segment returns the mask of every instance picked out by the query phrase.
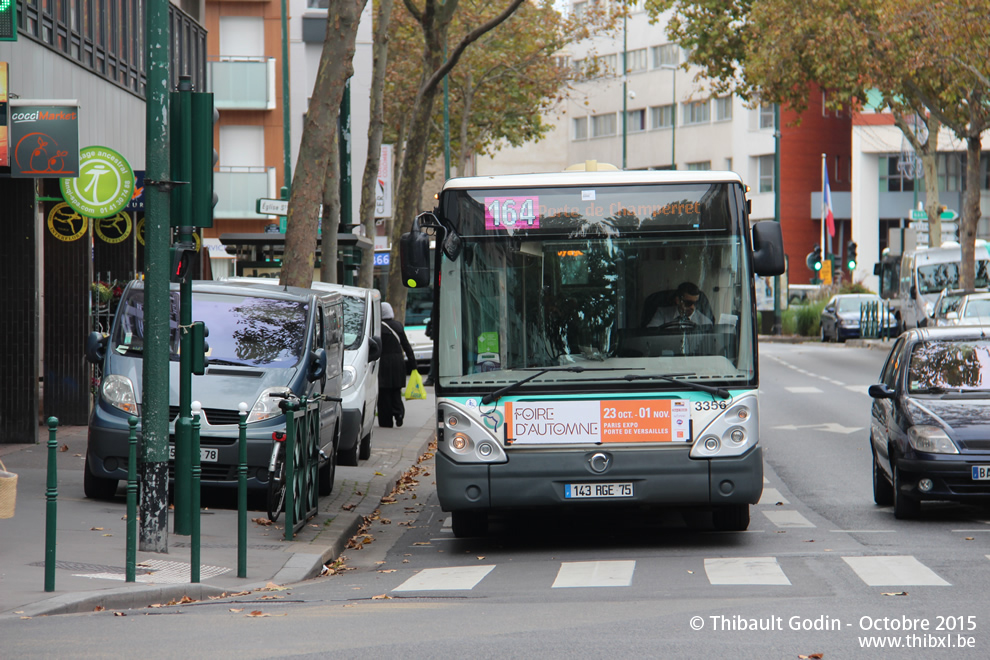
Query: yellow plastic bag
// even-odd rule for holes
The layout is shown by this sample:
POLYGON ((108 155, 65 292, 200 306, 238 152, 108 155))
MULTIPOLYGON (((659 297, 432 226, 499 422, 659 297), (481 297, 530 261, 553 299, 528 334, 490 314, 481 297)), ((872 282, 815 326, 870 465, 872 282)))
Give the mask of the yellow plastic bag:
POLYGON ((405 399, 409 400, 416 399, 426 399, 427 395, 422 378, 418 371, 414 369, 411 373, 405 390, 405 399))

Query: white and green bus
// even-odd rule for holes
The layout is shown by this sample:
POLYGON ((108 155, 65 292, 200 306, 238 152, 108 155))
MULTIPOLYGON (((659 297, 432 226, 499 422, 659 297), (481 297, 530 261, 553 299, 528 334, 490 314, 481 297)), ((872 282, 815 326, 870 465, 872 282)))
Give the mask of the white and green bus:
POLYGON ((462 178, 447 180, 433 212, 421 214, 401 245, 403 280, 412 288, 433 287, 436 341, 437 489, 442 509, 451 513, 453 532, 460 537, 486 534, 490 512, 545 507, 577 508, 590 505, 700 507, 711 511, 716 529, 745 530, 749 523, 749 505, 758 502, 763 488, 762 450, 759 441, 758 353, 754 277, 781 274, 785 268, 780 226, 773 222, 749 224, 745 185, 736 173, 707 171, 570 171, 559 173, 462 178), (671 317, 671 307, 689 312, 671 317))

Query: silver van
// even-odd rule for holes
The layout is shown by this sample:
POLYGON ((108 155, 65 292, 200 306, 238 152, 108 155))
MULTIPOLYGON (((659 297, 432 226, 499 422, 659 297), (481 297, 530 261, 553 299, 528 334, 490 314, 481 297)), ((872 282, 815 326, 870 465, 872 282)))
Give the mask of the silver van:
MULTIPOLYGON (((337 458, 339 465, 356 466, 359 460, 367 460, 370 456, 378 394, 378 361, 381 354, 381 295, 379 290, 315 281, 310 286, 313 290, 340 293, 343 302, 344 342, 344 363, 342 381, 342 429, 337 458)), ((255 277, 231 277, 224 281, 279 287, 278 279, 255 277)))
MULTIPOLYGON (((192 376, 192 399, 202 403, 201 436, 202 481, 205 485, 237 487, 239 403, 248 404, 247 433, 248 487, 266 488, 273 432, 285 430, 285 416, 279 407, 277 395, 290 391, 298 397, 324 395, 340 401, 343 372, 343 320, 342 297, 339 293, 297 288, 273 288, 233 282, 197 281, 192 282, 192 320, 206 323, 206 374, 192 376)), ((88 498, 107 498, 115 495, 119 481, 127 478, 129 416, 141 416, 144 342, 144 281, 131 281, 122 294, 109 335, 92 332, 87 342, 87 358, 101 368, 98 394, 90 417, 83 490, 88 498)), ((331 400, 320 401, 320 446, 319 495, 328 495, 333 487, 337 449, 342 427, 341 403, 331 400)), ((171 313, 170 332, 169 393, 170 443, 174 443, 175 422, 179 412, 179 284, 172 284, 169 296, 171 313)))

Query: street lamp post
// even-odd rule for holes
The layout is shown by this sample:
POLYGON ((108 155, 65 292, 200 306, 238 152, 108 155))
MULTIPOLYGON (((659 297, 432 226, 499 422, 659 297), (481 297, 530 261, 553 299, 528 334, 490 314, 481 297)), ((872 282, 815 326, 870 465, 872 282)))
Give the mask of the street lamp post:
POLYGON ((622 111, 622 170, 626 170, 627 164, 627 101, 628 97, 627 84, 628 73, 627 62, 627 16, 623 16, 623 40, 622 63, 623 98, 622 111))
POLYGON ((671 169, 676 171, 676 135, 677 113, 678 104, 676 94, 676 72, 679 67, 676 65, 667 64, 657 67, 661 69, 670 70, 672 75, 672 120, 671 127, 672 131, 671 136, 671 169))

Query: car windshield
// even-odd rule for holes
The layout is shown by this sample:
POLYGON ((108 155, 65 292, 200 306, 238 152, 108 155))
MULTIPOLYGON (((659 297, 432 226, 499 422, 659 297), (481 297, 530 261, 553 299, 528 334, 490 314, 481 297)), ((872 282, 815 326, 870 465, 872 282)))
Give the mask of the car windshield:
MULTIPOLYGON (((959 263, 936 263, 917 267, 918 285, 919 294, 936 294, 945 289, 959 288, 960 284, 959 263)), ((990 260, 976 260, 974 286, 979 288, 987 286, 990 281, 990 260)))
POLYGON ((981 298, 977 299, 970 299, 966 304, 963 315, 965 317, 979 317, 990 316, 990 298, 981 298))
MULTIPOLYGON (((308 305, 298 301, 259 297, 237 293, 225 294, 193 291, 192 318, 205 323, 207 331, 208 361, 213 364, 291 368, 298 363, 303 351, 308 310, 308 305)), ((122 303, 114 330, 110 349, 120 354, 142 353, 145 341, 143 289, 133 288, 122 303)), ((179 291, 171 291, 170 296, 170 317, 169 348, 171 361, 178 361, 180 348, 179 315, 179 291)))
POLYGON ((974 340, 935 340, 918 343, 912 348, 908 377, 909 392, 913 394, 934 393, 950 390, 990 390, 990 340, 976 339, 974 340))
POLYGON ((875 296, 846 296, 837 298, 836 306, 839 313, 859 313, 863 303, 880 301, 879 297, 875 296))

